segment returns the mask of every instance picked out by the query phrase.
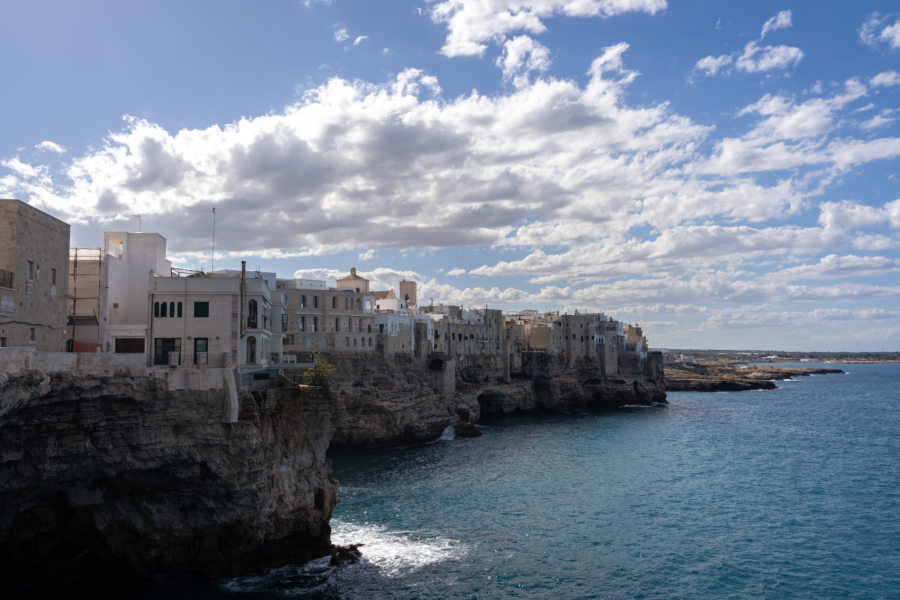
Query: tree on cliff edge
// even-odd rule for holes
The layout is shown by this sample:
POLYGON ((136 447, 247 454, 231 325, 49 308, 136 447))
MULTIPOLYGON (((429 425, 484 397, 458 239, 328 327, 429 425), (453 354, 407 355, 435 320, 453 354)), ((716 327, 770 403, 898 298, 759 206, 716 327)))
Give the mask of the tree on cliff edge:
POLYGON ((328 389, 332 382, 332 377, 336 367, 320 356, 319 352, 313 352, 312 356, 313 367, 303 372, 303 384, 308 385, 317 386, 328 389))

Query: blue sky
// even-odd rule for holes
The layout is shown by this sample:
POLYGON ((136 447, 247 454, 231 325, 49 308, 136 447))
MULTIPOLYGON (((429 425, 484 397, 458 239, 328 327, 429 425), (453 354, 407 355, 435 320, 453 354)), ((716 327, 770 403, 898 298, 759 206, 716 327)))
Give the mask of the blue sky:
POLYGON ((96 247, 104 230, 137 230, 160 232, 177 266, 210 267, 213 207, 217 208, 216 267, 237 267, 244 258, 252 268, 331 280, 355 266, 383 288, 407 277, 420 281, 420 299, 510 309, 597 310, 644 327, 652 346, 814 350, 900 350, 900 11, 894 2, 678 2, 674 0, 548 0, 80 2, 0 0, 4 93, 0 97, 0 196, 20 198, 71 223, 73 246, 96 247))

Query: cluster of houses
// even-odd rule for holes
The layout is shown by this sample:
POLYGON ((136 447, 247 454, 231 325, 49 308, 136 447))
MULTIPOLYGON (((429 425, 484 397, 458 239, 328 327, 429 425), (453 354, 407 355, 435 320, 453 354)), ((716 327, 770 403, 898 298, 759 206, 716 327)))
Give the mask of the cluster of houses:
POLYGON ((376 290, 353 268, 332 287, 322 280, 278 278, 274 272, 223 270, 204 273, 174 268, 166 256, 166 239, 157 233, 106 232, 100 249, 69 248, 69 225, 18 200, 0 200, 0 347, 30 347, 50 352, 90 352, 144 355, 147 367, 188 368, 253 367, 263 369, 305 362, 313 351, 378 353, 385 356, 408 355, 427 361, 437 356, 453 360, 458 368, 477 365, 508 373, 521 370, 526 353, 543 351, 574 363, 580 359, 593 359, 607 376, 640 366, 646 357, 647 343, 640 326, 623 324, 599 313, 569 315, 528 310, 506 315, 499 310, 437 304, 419 305, 415 281, 401 281, 397 290, 376 290))

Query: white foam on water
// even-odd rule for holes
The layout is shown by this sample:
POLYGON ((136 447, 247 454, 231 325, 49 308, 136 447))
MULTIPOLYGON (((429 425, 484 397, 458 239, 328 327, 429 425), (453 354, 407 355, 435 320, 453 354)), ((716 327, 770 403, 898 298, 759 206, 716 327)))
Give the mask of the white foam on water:
POLYGON ((446 441, 453 441, 456 437, 456 432, 455 427, 451 425, 446 427, 443 431, 441 435, 437 440, 446 441))
POLYGON ((346 523, 332 518, 332 544, 339 545, 363 544, 360 548, 363 560, 377 567, 383 575, 390 576, 401 575, 427 565, 460 557, 465 554, 466 548, 457 540, 440 537, 428 537, 418 532, 390 531, 379 525, 346 523))

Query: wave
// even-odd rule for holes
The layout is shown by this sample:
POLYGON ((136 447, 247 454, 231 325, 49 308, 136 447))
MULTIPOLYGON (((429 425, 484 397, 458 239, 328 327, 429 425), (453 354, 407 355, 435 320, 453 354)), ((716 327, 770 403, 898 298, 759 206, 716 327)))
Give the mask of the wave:
POLYGON ((379 525, 349 523, 332 519, 332 542, 337 545, 362 544, 361 549, 364 563, 369 563, 377 567, 382 575, 393 576, 404 574, 427 565, 463 556, 467 550, 458 540, 442 537, 429 537, 420 532, 410 531, 391 531, 379 525))

